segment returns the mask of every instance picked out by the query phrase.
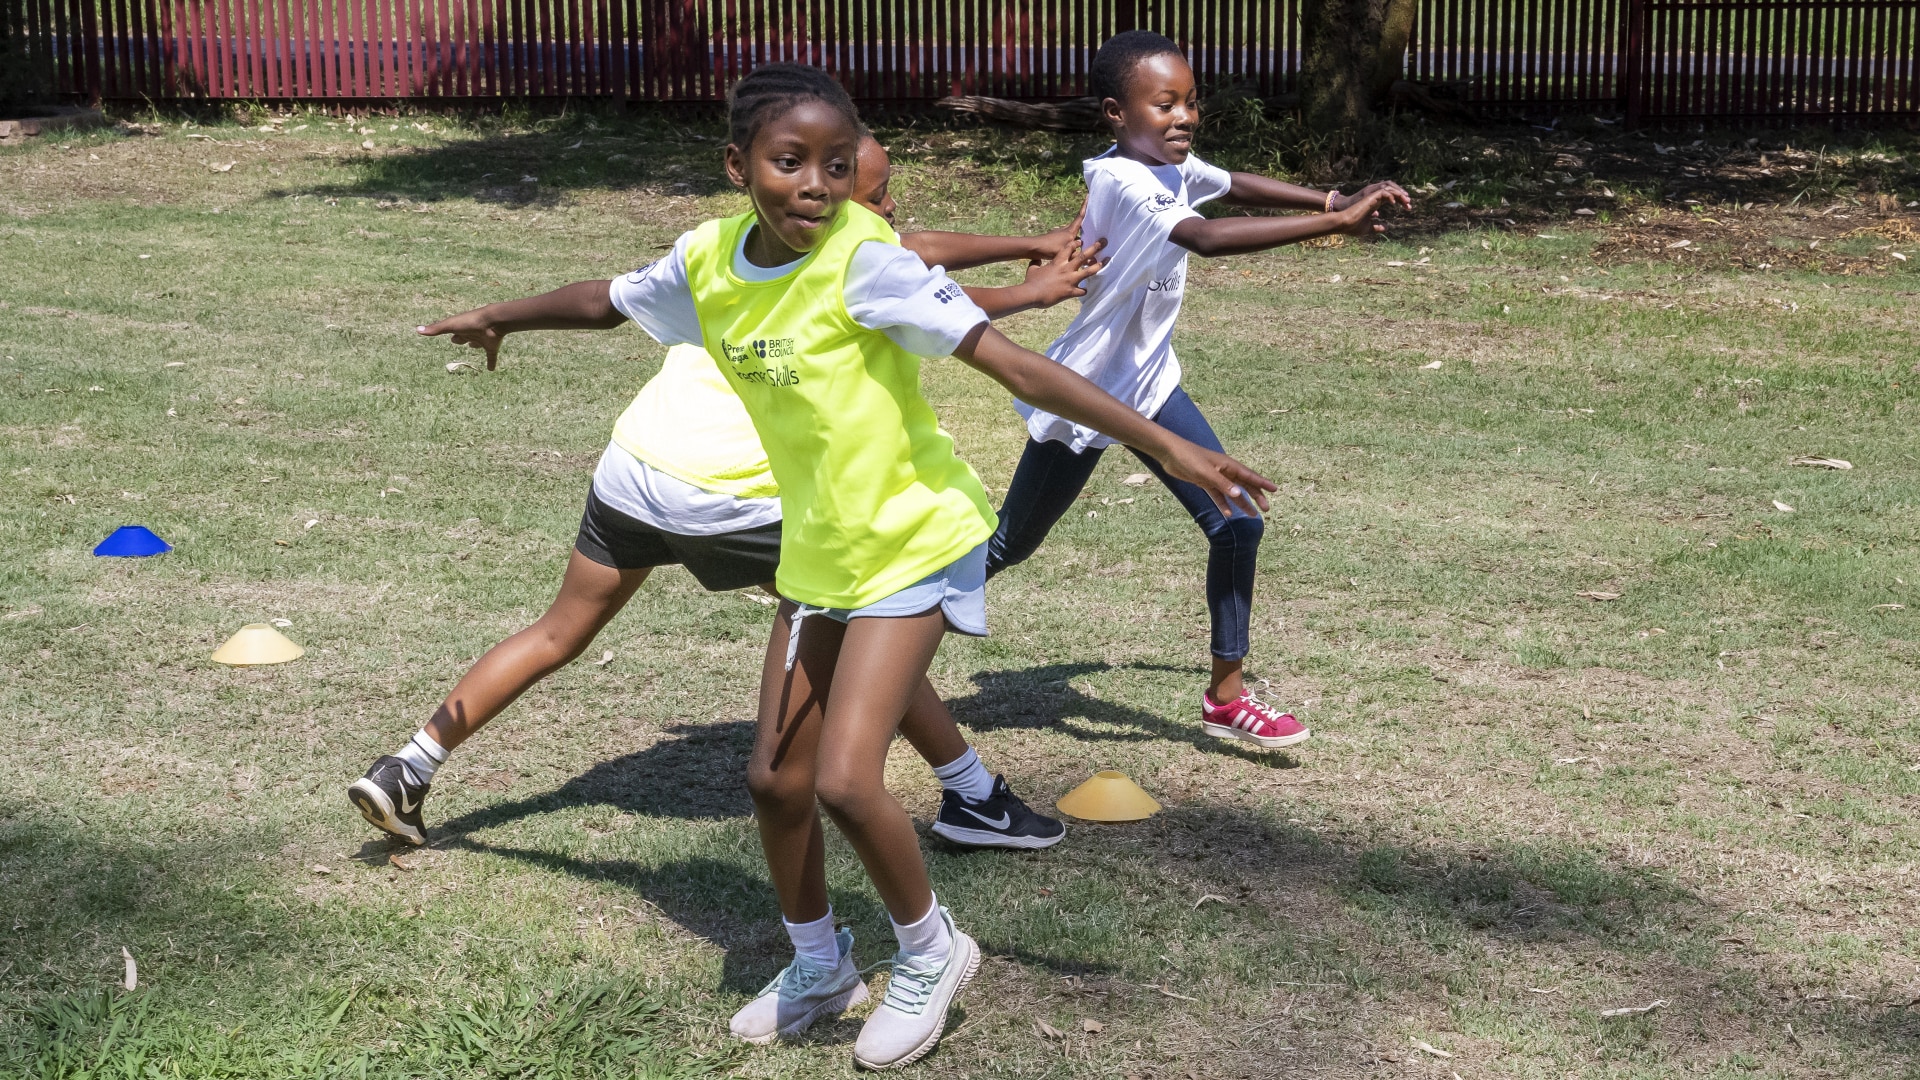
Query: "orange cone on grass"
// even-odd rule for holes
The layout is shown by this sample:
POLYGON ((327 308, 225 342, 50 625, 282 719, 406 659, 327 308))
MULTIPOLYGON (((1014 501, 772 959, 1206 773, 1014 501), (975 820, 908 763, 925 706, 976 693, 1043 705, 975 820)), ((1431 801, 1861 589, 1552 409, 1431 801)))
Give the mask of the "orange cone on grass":
POLYGON ((1161 805, 1123 773, 1116 770, 1102 770, 1058 800, 1056 806, 1061 812, 1083 821, 1114 822, 1141 820, 1161 811, 1161 805))
POLYGON ((268 623, 246 624, 212 654, 211 659, 220 663, 235 666, 253 666, 283 663, 299 658, 304 654, 304 649, 287 638, 268 623))

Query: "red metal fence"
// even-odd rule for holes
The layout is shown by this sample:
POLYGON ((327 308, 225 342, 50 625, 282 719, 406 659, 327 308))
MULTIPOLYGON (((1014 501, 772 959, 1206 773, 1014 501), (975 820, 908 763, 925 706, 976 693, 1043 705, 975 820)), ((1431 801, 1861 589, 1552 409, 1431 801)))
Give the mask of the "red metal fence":
MULTIPOLYGON (((799 60, 836 70, 862 100, 924 100, 961 92, 1040 99, 1079 96, 1094 48, 1113 32, 1138 26, 1165 31, 1186 48, 1204 84, 1237 81, 1268 95, 1291 89, 1300 64, 1297 0, 170 0, 0 0, 10 6, 64 94, 97 99, 337 99, 584 97, 685 101, 718 99, 745 70, 772 60, 799 60)), ((1618 108, 1633 117, 1920 114, 1920 0, 1420 0, 1407 77, 1449 87, 1463 101, 1497 106, 1618 108)))

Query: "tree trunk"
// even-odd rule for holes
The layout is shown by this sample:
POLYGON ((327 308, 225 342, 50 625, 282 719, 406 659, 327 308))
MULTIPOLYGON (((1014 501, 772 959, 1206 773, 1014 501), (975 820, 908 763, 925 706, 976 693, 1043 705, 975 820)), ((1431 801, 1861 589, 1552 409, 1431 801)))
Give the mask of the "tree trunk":
POLYGON ((1304 53, 1301 70, 1303 118, 1308 128, 1326 139, 1329 158, 1348 157, 1360 151, 1374 127, 1377 107, 1386 103, 1392 83, 1400 77, 1418 0, 1305 0, 1300 14, 1304 53))

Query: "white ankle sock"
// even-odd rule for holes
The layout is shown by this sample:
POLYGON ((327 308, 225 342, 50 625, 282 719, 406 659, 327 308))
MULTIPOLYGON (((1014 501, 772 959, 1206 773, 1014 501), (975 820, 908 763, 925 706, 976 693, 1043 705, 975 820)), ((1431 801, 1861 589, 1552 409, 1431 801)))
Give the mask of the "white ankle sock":
POLYGON ((994 777, 984 767, 974 749, 970 747, 963 755, 951 762, 934 768, 934 773, 945 789, 953 791, 968 802, 981 802, 991 796, 994 785, 994 777))
POLYGON ((952 939, 947 922, 942 915, 936 895, 927 914, 914 923, 907 925, 891 922, 902 952, 937 963, 943 963, 951 953, 952 939))
POLYGON ((783 924, 793 943, 797 954, 807 958, 818 966, 830 970, 838 966, 840 958, 831 908, 825 917, 808 922, 797 924, 783 920, 783 924))
POLYGON ((409 773, 416 783, 424 785, 430 784, 439 766, 446 762, 449 752, 434 740, 423 728, 414 735, 408 744, 394 755, 404 762, 409 773))

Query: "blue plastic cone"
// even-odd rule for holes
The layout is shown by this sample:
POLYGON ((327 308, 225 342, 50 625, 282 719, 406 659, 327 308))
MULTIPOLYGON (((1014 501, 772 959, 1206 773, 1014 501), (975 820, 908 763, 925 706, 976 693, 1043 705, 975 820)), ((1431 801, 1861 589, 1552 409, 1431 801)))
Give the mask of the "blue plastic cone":
POLYGON ((147 528, 135 525, 120 527, 93 549, 93 555, 107 557, 143 557, 161 554, 172 550, 172 546, 147 528))

